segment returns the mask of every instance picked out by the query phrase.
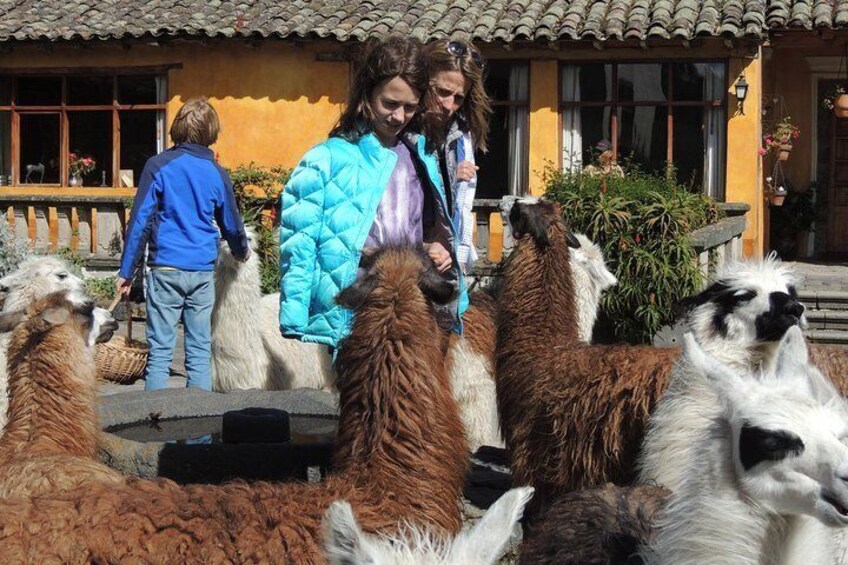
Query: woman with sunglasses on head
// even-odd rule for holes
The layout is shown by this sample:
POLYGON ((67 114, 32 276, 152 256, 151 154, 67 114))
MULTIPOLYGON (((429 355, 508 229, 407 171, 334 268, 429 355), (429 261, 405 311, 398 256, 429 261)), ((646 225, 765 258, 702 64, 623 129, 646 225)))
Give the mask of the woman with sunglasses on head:
POLYGON ((280 243, 281 294, 280 327, 285 336, 335 347, 348 334, 353 316, 335 302, 336 295, 357 278, 361 256, 381 246, 413 245, 422 247, 445 278, 456 281, 460 292, 457 301, 439 314, 459 332, 460 317, 468 304, 462 274, 454 253, 456 236, 436 159, 426 151, 424 137, 407 129, 429 85, 420 42, 411 38, 392 37, 367 49, 362 63, 354 67, 347 105, 328 140, 310 149, 294 170, 282 196, 280 243))
POLYGON ((469 272, 477 256, 473 241, 473 220, 472 209, 477 177, 474 152, 487 150, 486 142, 489 128, 488 119, 492 111, 489 97, 485 91, 483 81, 484 62, 478 50, 470 44, 460 40, 439 40, 424 46, 430 80, 425 100, 425 111, 420 117, 422 128, 428 137, 429 149, 436 152, 453 220, 459 236, 457 256, 464 273, 469 272))

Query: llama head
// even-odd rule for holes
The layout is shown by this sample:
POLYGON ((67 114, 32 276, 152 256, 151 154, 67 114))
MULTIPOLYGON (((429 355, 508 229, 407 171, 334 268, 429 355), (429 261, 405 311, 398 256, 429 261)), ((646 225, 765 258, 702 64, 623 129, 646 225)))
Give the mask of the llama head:
POLYGON ((332 504, 325 515, 323 524, 325 554, 330 565, 486 565, 495 563, 501 556, 510 538, 515 525, 522 516, 524 507, 532 495, 533 487, 523 487, 510 490, 491 506, 480 521, 471 528, 460 533, 455 539, 446 541, 437 539, 411 526, 407 527, 399 537, 380 537, 363 533, 356 521, 351 507, 347 502, 339 501, 332 504))
POLYGON ((427 300, 436 305, 444 305, 454 300, 457 294, 457 285, 438 272, 433 263, 423 251, 406 248, 385 247, 372 252, 364 253, 360 262, 360 268, 365 271, 351 285, 340 292, 336 299, 337 303, 346 308, 355 310, 361 307, 377 287, 390 288, 397 288, 410 280, 417 281, 417 286, 427 300))
POLYGON ((572 234, 579 244, 578 246, 572 246, 570 257, 573 265, 578 267, 586 273, 590 281, 599 293, 606 289, 616 285, 618 281, 614 274, 608 269, 602 252, 599 246, 583 234, 577 233, 572 234))
POLYGON ((10 331, 21 324, 30 336, 40 336, 60 326, 70 325, 89 348, 93 347, 96 342, 101 340, 104 334, 110 334, 117 328, 117 324, 111 316, 105 317, 102 312, 109 314, 106 310, 95 308, 94 303, 79 291, 70 290, 55 292, 34 301, 24 310, 7 311, 0 314, 0 329, 10 331))
POLYGON ((0 291, 7 293, 3 307, 4 311, 22 310, 33 301, 56 291, 68 290, 82 292, 84 288, 84 281, 72 273, 66 262, 56 257, 42 256, 28 258, 20 264, 17 270, 0 279, 0 291))
POLYGON ((540 249, 546 249, 552 243, 550 238, 554 236, 550 229, 554 226, 562 226, 569 246, 573 248, 579 247, 580 243, 565 226, 561 216, 559 205, 552 201, 531 197, 523 197, 512 201, 508 214, 508 220, 513 237, 516 241, 528 234, 540 249))
POLYGON ((719 338, 743 344, 778 342, 789 328, 798 325, 805 326, 804 307, 797 299, 796 280, 791 270, 771 256, 762 261, 732 262, 727 264, 718 275, 714 283, 701 293, 684 302, 684 307, 688 309, 687 319, 692 330, 702 342, 711 339, 719 338))
POLYGON ((723 411, 716 421, 720 441, 728 443, 724 453, 729 455, 735 485, 740 491, 740 498, 775 514, 788 515, 807 514, 830 526, 848 526, 848 407, 831 383, 808 361, 806 343, 798 326, 789 329, 779 344, 775 369, 756 378, 749 374, 737 372, 708 355, 697 343, 691 333, 685 336, 684 359, 706 377, 706 381, 717 394, 723 411))

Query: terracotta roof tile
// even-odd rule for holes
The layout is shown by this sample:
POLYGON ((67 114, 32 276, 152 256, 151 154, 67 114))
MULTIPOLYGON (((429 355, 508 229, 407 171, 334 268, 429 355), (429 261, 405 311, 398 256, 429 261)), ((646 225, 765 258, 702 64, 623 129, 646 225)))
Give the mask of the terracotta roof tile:
POLYGON ((426 39, 459 36, 481 41, 584 39, 611 40, 665 38, 689 39, 707 35, 760 38, 777 29, 848 28, 848 0, 384 0, 295 0, 289 1, 171 0, 0 0, 0 41, 27 40, 116 39, 149 36, 258 37, 331 37, 341 40, 364 40, 371 36, 399 32, 426 39))

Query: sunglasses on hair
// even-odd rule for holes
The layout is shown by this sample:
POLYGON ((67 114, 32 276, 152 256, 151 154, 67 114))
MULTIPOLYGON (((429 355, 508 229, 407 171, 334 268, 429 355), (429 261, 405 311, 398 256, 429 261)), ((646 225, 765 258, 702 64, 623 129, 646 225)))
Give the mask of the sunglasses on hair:
POLYGON ((447 51, 452 55, 460 58, 468 54, 472 60, 478 67, 482 67, 483 63, 480 53, 474 48, 461 41, 449 41, 447 44, 447 51))

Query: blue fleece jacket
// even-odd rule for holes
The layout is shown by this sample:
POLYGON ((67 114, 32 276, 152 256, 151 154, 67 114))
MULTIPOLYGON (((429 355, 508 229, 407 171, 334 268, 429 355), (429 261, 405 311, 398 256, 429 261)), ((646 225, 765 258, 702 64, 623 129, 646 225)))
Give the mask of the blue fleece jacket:
POLYGON ((248 243, 242 220, 236 204, 231 180, 225 170, 215 163, 211 149, 201 145, 186 143, 171 148, 149 159, 142 171, 131 215, 118 276, 130 279, 141 260, 146 243, 149 247, 148 264, 152 266, 165 266, 188 271, 213 271, 217 255, 219 231, 229 245, 234 256, 243 257, 247 254, 248 243))

